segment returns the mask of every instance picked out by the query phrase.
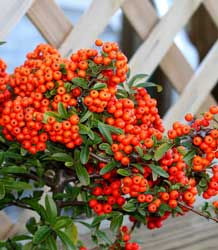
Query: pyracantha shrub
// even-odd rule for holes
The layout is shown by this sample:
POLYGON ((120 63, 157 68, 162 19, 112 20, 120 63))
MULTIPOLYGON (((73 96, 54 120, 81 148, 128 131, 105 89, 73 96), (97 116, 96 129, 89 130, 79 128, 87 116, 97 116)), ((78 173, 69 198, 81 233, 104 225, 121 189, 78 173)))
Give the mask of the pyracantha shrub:
POLYGON ((160 228, 165 220, 171 216, 183 215, 190 210, 216 221, 218 202, 214 201, 212 206, 207 202, 203 207, 203 213, 192 209, 198 195, 208 199, 218 194, 218 165, 214 162, 218 155, 218 133, 216 116, 218 112, 218 107, 214 106, 199 119, 188 113, 185 117, 187 124, 175 122, 170 130, 165 133, 162 121, 158 113, 157 101, 150 96, 148 89, 155 88, 160 92, 161 86, 145 81, 147 75, 141 74, 130 77, 126 56, 120 51, 118 44, 96 40, 97 49, 81 49, 71 55, 69 59, 63 58, 57 50, 46 44, 39 44, 34 51, 27 54, 26 61, 10 75, 6 73, 6 64, 0 59, 0 122, 1 128, 0 147, 0 207, 17 206, 36 211, 41 219, 30 218, 26 225, 28 233, 0 243, 1 249, 48 250, 60 249, 59 244, 65 249, 87 249, 78 238, 77 225, 82 224, 90 229, 93 241, 100 249, 135 250, 139 249, 138 243, 131 241, 131 233, 137 227, 144 225, 149 229, 160 228), (115 237, 110 237, 99 227, 104 220, 110 221, 110 229, 115 237), (129 228, 122 223, 125 215, 129 217, 129 228), (42 199, 45 185, 49 188, 48 194, 42 199), (88 217, 92 218, 91 224, 83 219, 88 217))

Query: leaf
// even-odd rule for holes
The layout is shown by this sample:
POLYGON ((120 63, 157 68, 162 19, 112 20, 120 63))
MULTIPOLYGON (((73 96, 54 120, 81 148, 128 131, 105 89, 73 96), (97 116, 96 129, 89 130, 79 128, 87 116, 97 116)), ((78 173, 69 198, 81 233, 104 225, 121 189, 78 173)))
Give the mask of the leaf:
POLYGON ((71 82, 72 82, 76 85, 84 89, 88 89, 89 87, 88 86, 88 82, 82 78, 78 77, 76 77, 72 79, 71 82))
POLYGON ((52 235, 50 236, 48 236, 46 242, 47 246, 49 250, 58 250, 57 244, 56 241, 52 235))
POLYGON ((143 87, 144 88, 156 87, 157 91, 158 92, 160 92, 164 89, 163 88, 161 85, 150 82, 143 82, 136 84, 135 87, 139 88, 143 87))
POLYGON ((107 154, 112 155, 114 154, 111 149, 111 146, 107 143, 102 143, 99 145, 99 149, 105 151, 107 154))
POLYGON ((139 164, 134 164, 136 163, 132 164, 130 165, 132 165, 136 168, 143 174, 144 174, 144 168, 139 164))
POLYGON ((72 219, 68 217, 59 217, 56 222, 54 226, 53 227, 54 230, 58 230, 62 228, 65 228, 72 224, 72 219))
POLYGON ((57 208, 55 203, 53 199, 50 195, 46 195, 45 200, 45 204, 46 212, 48 220, 51 224, 54 224, 56 220, 57 214, 57 208))
POLYGON ((49 226, 45 225, 44 225, 40 227, 39 227, 35 234, 34 233, 33 242, 34 244, 38 244, 42 242, 48 237, 51 232, 51 228, 49 226))
POLYGON ((5 187, 5 189, 14 190, 25 190, 32 189, 32 185, 28 183, 20 181, 4 180, 3 178, 0 183, 3 183, 5 187))
POLYGON ((56 231, 58 236, 66 248, 72 250, 76 250, 76 248, 72 240, 71 239, 66 233, 59 230, 56 231))
POLYGON ((116 126, 113 126, 105 124, 108 129, 109 130, 111 130, 109 131, 115 134, 120 134, 118 135, 123 134, 124 134, 124 133, 123 129, 115 127, 116 126))
POLYGON ((26 173, 27 173, 27 171, 25 167, 23 166, 6 166, 8 167, 4 167, 0 169, 0 173, 5 174, 11 174, 9 173, 13 174, 26 173))
POLYGON ((66 119, 68 118, 68 114, 65 107, 64 106, 62 102, 59 102, 58 105, 58 112, 61 116, 61 118, 66 119))
POLYGON ((102 214, 104 215, 97 216, 95 217, 91 224, 92 229, 93 228, 100 224, 103 220, 107 219, 112 215, 108 214, 102 214))
POLYGON ((74 223, 70 223, 72 224, 70 225, 66 228, 65 232, 70 238, 71 240, 72 238, 73 243, 76 244, 78 240, 78 232, 77 227, 74 223))
POLYGON ((94 132, 87 126, 83 124, 79 124, 79 127, 80 131, 79 129, 80 134, 84 134, 89 136, 88 137, 92 140, 94 140, 95 136, 94 132))
POLYGON ((128 170, 126 169, 119 169, 118 168, 117 173, 123 176, 128 176, 132 173, 128 170))
POLYGON ((161 144, 155 151, 154 155, 154 159, 157 161, 159 161, 164 155, 173 145, 174 144, 166 143, 168 142, 161 144))
POLYGON ((104 241, 105 242, 109 244, 111 244, 111 241, 105 232, 97 230, 95 233, 97 237, 104 241))
POLYGON ((34 234, 36 232, 37 228, 37 223, 35 218, 33 217, 32 217, 27 221, 26 226, 27 230, 32 234, 34 234))
POLYGON ((66 65, 63 63, 61 63, 60 66, 60 70, 62 74, 66 75, 67 74, 66 65))
POLYGON ((0 182, 0 200, 2 200, 5 196, 5 188, 4 184, 0 182))
POLYGON ((119 213, 115 216, 113 216, 111 221, 110 228, 111 231, 116 232, 119 230, 123 222, 123 214, 118 212, 119 213))
POLYGON ((149 75, 146 74, 138 74, 134 76, 133 76, 128 83, 129 86, 132 87, 136 87, 138 82, 144 79, 149 75))
POLYGON ((80 160, 82 164, 86 164, 88 162, 89 158, 89 146, 90 145, 86 144, 83 146, 82 147, 80 154, 80 160))
POLYGON ((132 212, 136 211, 136 204, 131 200, 127 202, 122 206, 122 209, 127 212, 132 212))
POLYGON ((1 167, 4 161, 4 160, 5 156, 4 158, 5 153, 4 152, 0 152, 0 165, 1 167))
POLYGON ((108 86, 106 84, 101 82, 97 82, 96 85, 95 83, 91 89, 98 90, 104 89, 108 86))
POLYGON ((79 180, 82 185, 89 185, 90 183, 90 178, 88 173, 85 167, 81 165, 82 164, 78 162, 75 164, 75 168, 77 176, 79 180))
POLYGON ((51 155, 51 159, 54 160, 62 162, 73 162, 73 159, 69 154, 65 153, 55 153, 51 155))
POLYGON ((0 41, 0 45, 2 45, 6 43, 6 41, 0 41))
POLYGON ((80 122, 81 123, 85 122, 92 114, 92 112, 88 110, 87 110, 85 114, 81 117, 80 122))
POLYGON ((190 166, 192 162, 192 160, 196 153, 196 152, 194 149, 189 151, 184 155, 183 160, 183 162, 184 160, 186 164, 190 166))
POLYGON ((168 173, 159 166, 152 164, 147 165, 149 166, 150 169, 151 167, 152 173, 153 171, 156 175, 161 176, 167 178, 169 177, 168 173))
POLYGON ((112 161, 109 163, 104 167, 100 170, 100 175, 103 175, 109 172, 115 168, 118 164, 117 162, 113 161, 112 161))
POLYGON ((136 150, 140 157, 143 157, 144 155, 143 150, 140 146, 136 146, 136 150))
POLYGON ((107 124, 101 123, 103 122, 98 121, 98 128, 100 132, 107 141, 111 144, 113 143, 113 142, 110 131, 106 125, 107 124))

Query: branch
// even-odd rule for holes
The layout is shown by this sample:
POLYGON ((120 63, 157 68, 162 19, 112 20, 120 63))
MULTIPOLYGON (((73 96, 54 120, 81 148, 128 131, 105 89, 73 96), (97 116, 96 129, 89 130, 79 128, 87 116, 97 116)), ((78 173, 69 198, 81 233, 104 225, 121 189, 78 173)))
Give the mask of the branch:
POLYGON ((109 163, 111 160, 107 158, 103 158, 97 155, 92 152, 90 152, 90 155, 94 158, 100 161, 105 163, 109 163))
POLYGON ((13 206, 21 207, 22 208, 31 210, 35 211, 35 210, 26 204, 19 201, 15 201, 17 200, 11 202, 7 204, 6 203, 6 207, 13 206))
POLYGON ((69 206, 81 206, 87 204, 86 202, 74 200, 72 201, 65 201, 67 202, 60 201, 58 205, 59 205, 60 209, 61 208, 69 206))
POLYGON ((217 223, 218 223, 218 219, 216 218, 211 217, 208 215, 196 210, 193 208, 183 203, 179 202, 178 203, 180 207, 183 207, 189 210, 198 215, 210 220, 212 220, 217 223))

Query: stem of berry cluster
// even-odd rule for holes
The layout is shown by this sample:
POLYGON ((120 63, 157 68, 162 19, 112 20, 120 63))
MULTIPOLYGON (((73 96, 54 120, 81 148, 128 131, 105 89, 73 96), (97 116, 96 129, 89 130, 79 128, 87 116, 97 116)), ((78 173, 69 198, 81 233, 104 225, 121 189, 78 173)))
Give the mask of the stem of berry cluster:
POLYGON ((179 202, 179 206, 185 208, 194 213, 205 218, 213 221, 217 223, 218 223, 218 218, 215 218, 208 215, 199 211, 195 210, 194 208, 187 205, 183 203, 179 202))

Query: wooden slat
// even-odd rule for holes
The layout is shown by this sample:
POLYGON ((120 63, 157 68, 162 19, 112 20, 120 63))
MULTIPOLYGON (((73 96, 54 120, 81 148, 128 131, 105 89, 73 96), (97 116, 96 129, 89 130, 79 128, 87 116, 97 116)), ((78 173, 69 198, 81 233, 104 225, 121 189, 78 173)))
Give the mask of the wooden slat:
POLYGON ((186 87, 183 92, 176 104, 171 107, 167 114, 165 118, 165 124, 166 128, 169 128, 175 120, 182 120, 185 113, 190 112, 195 113, 199 107, 208 95, 218 79, 218 41, 217 41, 201 64, 199 68, 186 87))
POLYGON ((187 0, 179 1, 181 0, 176 0, 171 8, 168 12, 162 19, 155 27, 151 32, 149 36, 143 44, 139 48, 131 59, 130 64, 131 71, 133 75, 140 72, 147 72, 152 73, 168 50, 173 42, 174 37, 179 31, 186 23, 194 12, 199 6, 202 0, 187 0))
POLYGON ((6 239, 7 238, 7 234, 11 229, 13 226, 12 222, 11 221, 7 215, 2 211, 0 211, 0 240, 6 239))
POLYGON ((70 32, 72 30, 73 26, 70 21, 65 15, 64 13, 55 2, 54 0, 38 0, 34 2, 34 3, 28 11, 27 14, 29 18, 36 27, 47 41, 52 45, 57 48, 61 45, 66 37, 70 32))
MULTIPOLYGON (((157 16, 156 12, 150 1, 146 0, 137 0, 133 1, 131 0, 127 0, 122 7, 125 14, 141 38, 144 40, 147 38, 150 32, 158 22, 159 20, 157 16)), ((181 92, 190 79, 194 72, 191 66, 181 52, 177 46, 173 43, 169 50, 161 61, 160 66, 168 78, 172 83, 178 92, 181 92)), ((153 72, 147 72, 150 74, 153 72)))
POLYGON ((8 34, 16 25, 25 14, 30 7, 33 2, 33 0, 24 0, 22 1, 18 0, 14 0, 6 1, 2 0, 1 2, 0 0, 0 7, 1 11, 0 20, 0 40, 4 40, 8 34))
POLYGON ((91 46, 99 35, 104 29, 115 12, 117 11, 124 1, 125 0, 94 0, 89 8, 79 20, 77 24, 74 29, 73 29, 60 47, 61 54, 65 56, 69 56, 72 52, 81 48, 85 48, 91 46))
MULTIPOLYGON (((178 47, 173 43, 173 44, 168 51, 160 63, 161 68, 178 92, 181 93, 184 88, 191 78, 194 73, 194 71, 178 47)), ((146 39, 148 37, 149 33, 158 22, 159 20, 157 16, 156 12, 150 1, 146 0, 136 0, 134 1, 130 0, 126 0, 122 7, 125 14, 139 35, 142 39, 146 39)), ((200 112, 207 109, 211 105, 217 104, 212 95, 209 95, 203 105, 199 108, 200 112)), ((149 74, 152 72, 148 72, 149 74)))
POLYGON ((216 0, 205 0, 204 2, 204 6, 205 6, 210 15, 217 27, 218 27, 218 1, 216 0))

